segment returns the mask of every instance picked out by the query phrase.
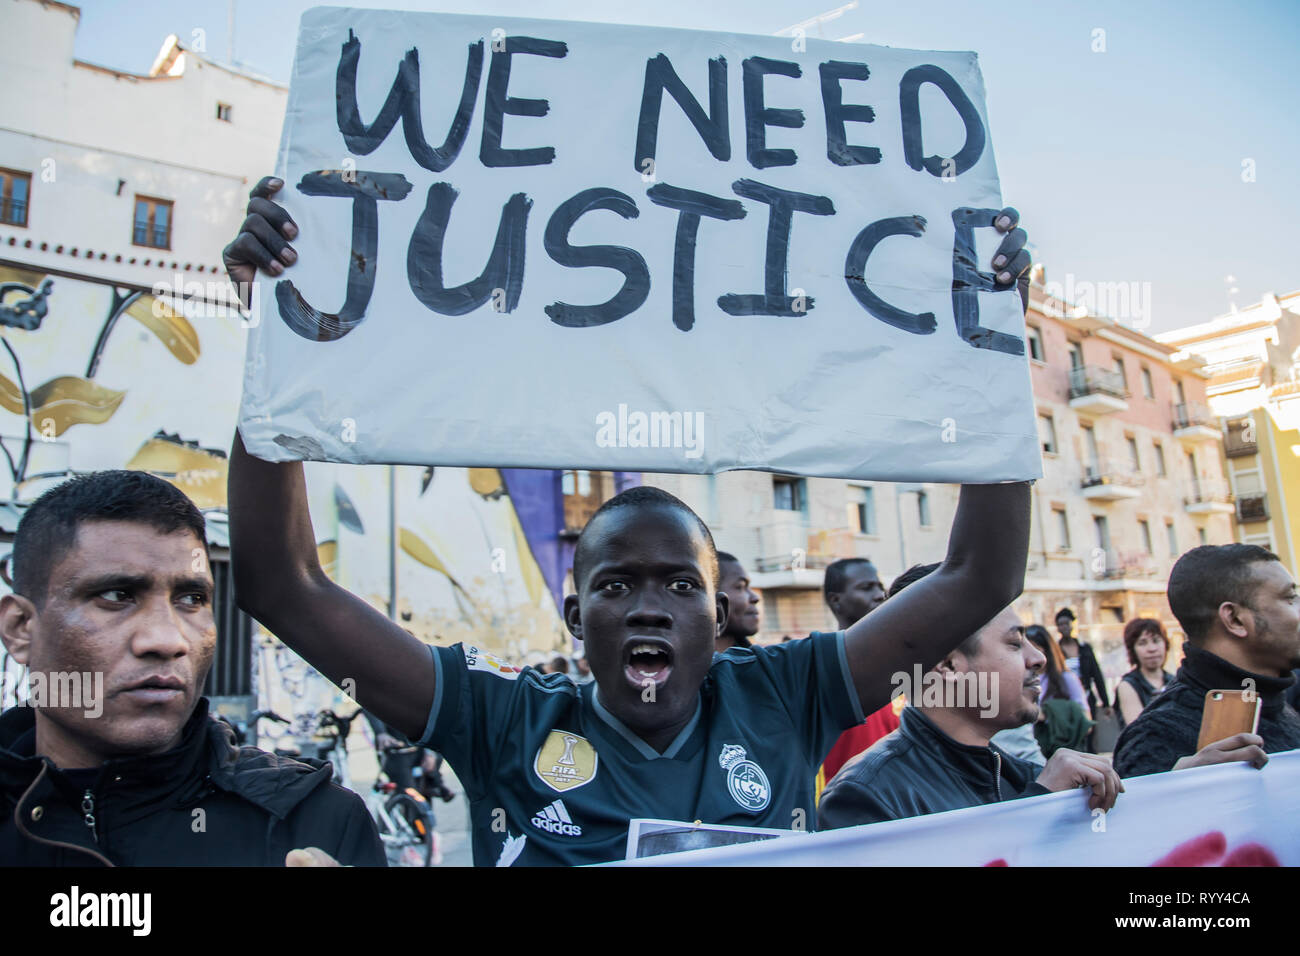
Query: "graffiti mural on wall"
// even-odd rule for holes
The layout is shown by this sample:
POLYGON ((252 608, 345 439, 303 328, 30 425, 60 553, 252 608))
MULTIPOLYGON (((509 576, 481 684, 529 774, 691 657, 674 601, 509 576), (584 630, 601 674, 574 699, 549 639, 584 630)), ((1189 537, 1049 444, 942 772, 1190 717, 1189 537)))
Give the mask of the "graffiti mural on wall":
MULTIPOLYGON (((201 354, 198 333, 185 317, 148 293, 111 286, 102 287, 109 297, 96 335, 84 344, 88 357, 85 375, 60 374, 31 386, 24 371, 21 340, 16 349, 11 330, 29 335, 39 332, 47 317, 58 310, 57 284, 76 280, 55 280, 38 272, 12 267, 0 267, 0 340, 11 364, 14 378, 0 372, 0 407, 23 418, 23 435, 16 441, 0 443, 14 485, 19 491, 29 479, 50 476, 29 473, 34 444, 54 441, 76 425, 103 425, 111 420, 127 394, 126 390, 106 386, 95 380, 102 358, 121 319, 127 316, 151 332, 180 363, 193 366, 201 354)), ((127 466, 171 472, 168 477, 186 484, 198 465, 212 472, 213 455, 161 432, 142 446, 136 456, 141 462, 127 466), (180 460, 188 461, 189 469, 166 467, 180 460)), ((77 343, 59 330, 59 350, 69 364, 77 360, 77 343)), ((212 487, 199 492, 198 498, 213 499, 212 487)), ((210 486, 217 484, 213 474, 199 476, 210 486)))
MULTIPOLYGON (((227 449, 237 417, 246 331, 235 316, 219 318, 172 297, 8 264, 0 272, 0 446, 11 482, 8 498, 27 501, 67 475, 107 468, 143 469, 178 485, 204 511, 226 507, 227 449)), ((557 568, 554 505, 559 484, 553 471, 397 467, 398 622, 425 642, 471 641, 520 660, 567 646, 559 612, 563 579, 557 568)), ((389 586, 388 468, 311 463, 305 468, 321 563, 334 579, 387 613, 389 586)))

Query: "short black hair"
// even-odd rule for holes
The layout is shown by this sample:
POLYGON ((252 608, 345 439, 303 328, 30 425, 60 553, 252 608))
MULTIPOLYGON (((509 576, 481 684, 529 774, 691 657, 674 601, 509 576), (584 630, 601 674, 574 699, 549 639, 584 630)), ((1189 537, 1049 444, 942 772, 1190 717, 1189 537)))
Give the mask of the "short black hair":
POLYGON ((869 558, 861 557, 851 557, 836 560, 826 567, 824 575, 823 592, 824 598, 828 598, 831 593, 838 594, 843 593, 848 583, 848 572, 851 567, 862 564, 874 567, 873 563, 869 558))
POLYGON ((886 597, 891 598, 909 585, 923 578, 938 569, 939 563, 917 564, 909 568, 893 581, 886 597))
MULTIPOLYGON (((942 565, 937 562, 929 564, 917 564, 909 568, 892 583, 887 597, 891 599, 907 587, 932 573, 942 565)), ((978 650, 980 632, 977 630, 962 641, 956 649, 969 658, 974 656, 978 650)))
POLYGON ((202 513, 182 491, 162 479, 141 471, 107 470, 72 478, 45 492, 28 507, 17 528, 12 551, 12 573, 14 592, 41 606, 47 597, 51 570, 73 546, 81 523, 91 521, 124 521, 145 524, 164 534, 187 531, 197 537, 207 552, 206 525, 202 513))
POLYGON ((716 556, 718 564, 729 563, 740 565, 741 563, 737 557, 730 553, 722 551, 717 551, 716 556))
POLYGON ((1053 619, 1054 622, 1059 620, 1062 616, 1067 617, 1071 622, 1076 621, 1076 614, 1068 607, 1064 607, 1057 611, 1057 612, 1053 619))
POLYGON ((1230 602, 1250 607, 1256 585, 1251 568, 1254 563, 1279 561, 1278 556, 1265 548, 1252 544, 1235 543, 1223 545, 1206 545, 1193 548, 1181 556, 1171 569, 1167 590, 1170 608, 1189 640, 1199 645, 1207 635, 1222 603, 1230 602))
POLYGON ((613 497, 600 506, 588 521, 579 536, 575 549, 573 563, 574 585, 576 591, 580 592, 585 580, 587 559, 585 543, 588 538, 588 532, 598 519, 607 513, 622 508, 672 508, 679 509, 694 520, 707 545, 707 553, 712 558, 711 581, 715 590, 719 584, 719 556, 711 532, 701 518, 684 502, 675 496, 661 489, 650 486, 635 486, 613 497))

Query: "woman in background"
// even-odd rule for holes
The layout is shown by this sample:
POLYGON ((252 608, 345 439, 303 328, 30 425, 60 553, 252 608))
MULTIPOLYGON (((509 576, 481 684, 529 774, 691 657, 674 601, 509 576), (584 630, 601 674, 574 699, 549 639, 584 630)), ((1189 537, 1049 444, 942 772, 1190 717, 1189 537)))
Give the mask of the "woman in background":
POLYGON ((1031 624, 1026 630, 1026 637, 1037 645, 1047 658, 1047 664, 1040 678, 1040 704, 1049 699, 1071 700, 1078 704, 1086 718, 1091 718, 1091 710, 1081 681, 1067 666, 1063 652, 1045 627, 1031 624))
POLYGON ((1026 628, 1026 637, 1040 649, 1046 658, 1046 665, 1040 677, 1040 715, 1034 731, 1043 754, 1049 758, 1060 748, 1087 752, 1086 740, 1093 725, 1090 708, 1081 682, 1066 666, 1064 656, 1046 628, 1039 625, 1031 625, 1026 628))
POLYGON ((1124 642, 1133 670, 1124 675, 1115 692, 1121 719, 1124 724, 1132 723, 1152 699, 1164 691, 1174 677, 1164 669, 1169 649, 1169 641, 1162 624, 1156 619, 1138 618, 1127 623, 1124 632, 1124 642))

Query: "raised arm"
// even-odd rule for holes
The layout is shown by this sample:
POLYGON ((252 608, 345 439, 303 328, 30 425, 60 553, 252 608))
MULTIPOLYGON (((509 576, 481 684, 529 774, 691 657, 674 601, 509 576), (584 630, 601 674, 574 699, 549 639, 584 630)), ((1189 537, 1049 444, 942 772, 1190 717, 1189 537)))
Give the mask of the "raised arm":
POLYGON ((918 663, 924 672, 936 664, 965 639, 987 623, 1022 592, 1028 549, 1030 524, 1029 483, 963 485, 945 559, 937 571, 916 582, 850 627, 846 635, 847 661, 864 713, 871 713, 888 702, 893 687, 892 674, 911 673, 918 663))
POLYGON ((238 433, 232 446, 228 489, 232 570, 238 604, 337 685, 347 688, 361 706, 416 741, 422 736, 435 691, 435 672, 428 647, 365 602, 329 579, 319 564, 301 463, 269 463, 248 454, 238 433))
MULTIPOLYGON (((377 717, 417 741, 423 735, 435 688, 435 673, 428 647, 354 595, 330 581, 319 564, 301 463, 273 464, 249 455, 237 433, 230 458, 228 494, 232 567, 238 604, 377 717)), ((269 199, 282 185, 279 180, 265 178, 253 189, 241 232, 222 254, 228 272, 244 294, 259 269, 270 275, 281 275, 297 258, 287 241, 298 236, 297 228, 285 211, 269 199)))

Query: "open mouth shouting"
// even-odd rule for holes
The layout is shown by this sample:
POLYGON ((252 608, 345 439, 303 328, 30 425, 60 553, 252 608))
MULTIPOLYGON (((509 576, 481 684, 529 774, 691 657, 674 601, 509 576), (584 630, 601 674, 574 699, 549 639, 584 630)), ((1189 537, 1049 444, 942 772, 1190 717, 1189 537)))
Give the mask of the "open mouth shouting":
POLYGON ((673 649, 670 642, 662 638, 637 635, 626 640, 623 651, 624 673, 630 683, 639 689, 646 687, 649 680, 655 687, 662 687, 667 680, 672 670, 673 658, 673 649))

